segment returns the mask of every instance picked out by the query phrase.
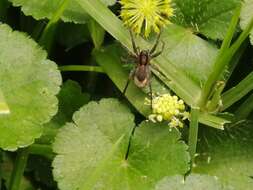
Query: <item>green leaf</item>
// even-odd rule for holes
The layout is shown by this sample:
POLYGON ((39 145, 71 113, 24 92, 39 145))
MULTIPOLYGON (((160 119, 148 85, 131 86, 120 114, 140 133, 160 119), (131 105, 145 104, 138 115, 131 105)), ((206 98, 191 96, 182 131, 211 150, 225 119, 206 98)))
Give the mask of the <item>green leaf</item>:
POLYGON ((53 62, 46 59, 47 55, 35 42, 20 32, 13 32, 9 26, 2 24, 0 27, 0 79, 1 77, 0 88, 2 90, 12 114, 1 116, 0 121, 0 147, 7 150, 14 150, 18 148, 27 146, 33 143, 34 139, 40 137, 42 130, 42 124, 47 123, 57 111, 57 100, 55 95, 58 93, 61 82, 61 77, 56 65, 53 62))
POLYGON ((58 154, 53 163, 53 174, 61 190, 78 189, 82 190, 87 189, 120 189, 124 190, 133 189, 152 189, 155 181, 166 175, 173 175, 176 173, 184 174, 188 169, 189 156, 187 152, 187 146, 180 140, 180 133, 175 130, 170 132, 168 127, 164 126, 155 126, 148 124, 144 124, 139 128, 136 129, 136 133, 133 138, 128 160, 125 160, 125 155, 127 150, 128 138, 134 126, 134 118, 127 108, 114 99, 102 99, 99 103, 91 102, 74 114, 73 119, 74 123, 68 123, 61 129, 56 138, 54 145, 54 151, 58 154))
POLYGON ((79 188, 82 189, 82 183, 89 183, 89 180, 94 181, 90 178, 100 177, 100 172, 98 175, 96 169, 102 167, 107 164, 110 164, 111 160, 110 159, 114 160, 114 164, 118 164, 120 165, 124 157, 124 149, 119 151, 122 153, 112 154, 110 151, 115 152, 114 145, 118 151, 119 146, 117 142, 122 143, 121 141, 124 141, 127 145, 127 138, 135 124, 134 123, 134 117, 125 106, 121 105, 117 100, 111 99, 104 99, 98 103, 94 102, 91 102, 74 114, 73 119, 74 123, 68 123, 61 129, 56 138, 54 145, 54 151, 58 154, 53 163, 54 171, 54 176, 59 185, 60 189, 75 189, 79 188), (122 140, 122 135, 126 137, 122 140), (106 162, 108 158, 110 161, 106 162))
POLYGON ((231 185, 236 189, 251 190, 253 186, 253 181, 252 177, 253 173, 253 164, 252 160, 253 156, 253 141, 252 124, 247 126, 238 126, 227 130, 222 133, 221 132, 217 133, 217 131, 208 130, 203 137, 203 141, 200 141, 199 146, 199 152, 200 154, 197 158, 196 166, 193 171, 199 173, 204 173, 210 175, 217 176, 221 181, 225 185, 231 185))
POLYGON ((156 182, 164 177, 179 174, 185 174, 189 169, 189 165, 190 157, 188 151, 187 153, 188 148, 186 144, 181 140, 180 132, 176 129, 171 129, 165 124, 156 124, 149 122, 144 121, 136 130, 131 144, 131 148, 129 154, 129 164, 134 168, 138 169, 144 175, 153 183, 156 182))
POLYGON ((240 0, 174 0, 175 4, 175 15, 173 18, 173 22, 181 25, 192 30, 197 33, 200 33, 212 39, 224 39, 226 31, 228 27, 233 14, 234 9, 236 8, 240 0))
MULTIPOLYGON (((117 45, 112 45, 98 51, 94 51, 93 53, 99 65, 100 65, 117 87, 123 91, 127 81, 129 73, 129 71, 123 68, 123 64, 121 60, 122 56, 122 48, 117 45)), ((145 94, 140 88, 139 88, 131 82, 130 83, 125 95, 135 108, 142 114, 147 117, 150 113, 150 106, 144 105, 144 101, 147 96, 147 90, 145 94)), ((230 122, 222 118, 217 117, 213 115, 203 113, 200 116, 200 122, 205 124, 216 128, 223 129, 223 124, 230 122)), ((170 86, 170 82, 168 83, 167 79, 161 81, 165 83, 162 85, 157 78, 153 76, 152 81, 153 92, 168 93, 168 89, 163 86, 165 84, 170 86)), ((192 104, 192 98, 187 93, 187 97, 185 96, 183 97, 187 104, 192 104)), ((158 76, 162 76, 159 73, 158 76)))
MULTIPOLYGON (((35 0, 28 0, 30 1, 24 0, 10 0, 10 2, 12 2, 14 6, 21 6, 21 8, 25 15, 33 16, 34 18, 38 20, 48 18, 46 19, 51 19, 54 13, 58 8, 62 2, 64 0, 39 0, 41 1, 35 0)), ((86 23, 89 18, 87 14, 83 10, 76 2, 76 1, 71 0, 70 2, 69 0, 69 4, 62 17, 62 20, 66 22, 72 22, 79 23, 81 24, 86 23)), ((102 0, 102 2, 109 6, 109 5, 113 5, 115 2, 115 0, 102 0)))
POLYGON ((170 64, 172 64, 178 68, 186 73, 188 77, 194 80, 200 86, 206 81, 212 69, 215 58, 216 58, 218 49, 213 45, 193 34, 190 30, 174 25, 171 25, 166 28, 163 35, 161 40, 165 42, 165 48, 163 54, 171 62, 166 64, 166 69, 170 69, 170 64))
POLYGON ((9 114, 10 112, 8 104, 6 102, 1 90, 0 91, 0 114, 9 114))
MULTIPOLYGON (((132 51, 132 47, 129 32, 123 25, 120 19, 115 15, 104 5, 98 0, 78 0, 82 8, 94 19, 109 33, 124 46, 128 48, 128 49, 132 51), (103 15, 101 18, 101 14, 103 15)), ((187 102, 191 104, 195 104, 194 100, 195 101, 198 97, 200 92, 200 88, 191 80, 183 72, 183 71, 177 68, 172 64, 170 62, 163 54, 153 61, 158 67, 160 72, 166 76, 166 80, 167 81, 163 80, 176 94, 182 98, 187 102), (166 74, 163 73, 166 72, 166 74)), ((145 49, 153 44, 147 42, 142 39, 138 41, 138 45, 144 45, 145 49)), ((158 73, 155 74, 159 77, 158 73)))
POLYGON ((53 141, 58 129, 63 126, 66 122, 68 122, 72 121, 72 117, 74 112, 76 111, 82 106, 87 103, 88 103, 90 96, 86 93, 82 93, 81 88, 77 82, 71 80, 67 80, 62 86, 60 91, 58 95, 59 105, 58 111, 56 115, 51 119, 49 123, 45 124, 43 130, 43 134, 40 139, 38 139, 39 144, 40 143, 49 143, 53 141))
MULTIPOLYGON (((253 7, 253 0, 244 0, 243 3, 241 14, 241 18, 240 25, 242 29, 245 29, 247 25, 253 17, 253 11, 252 13, 253 7)), ((250 37, 251 43, 253 46, 253 31, 252 29, 250 37)))
MULTIPOLYGON (((123 91, 124 88, 126 84, 128 78, 129 72, 128 70, 123 68, 123 64, 120 59, 122 54, 122 47, 118 45, 113 45, 103 49, 94 51, 93 54, 95 56, 96 60, 98 63, 103 69, 114 83, 117 87, 123 91)), ((144 105, 144 100, 147 95, 131 82, 130 83, 125 95, 129 100, 142 114, 147 115, 149 112, 150 107, 146 105, 144 105)))
POLYGON ((204 190, 202 189, 209 190, 232 190, 232 188, 224 187, 222 185, 216 177, 211 176, 207 175, 192 174, 188 176, 187 177, 185 181, 184 178, 185 177, 177 175, 170 177, 166 177, 159 182, 157 184, 155 190, 204 190))
POLYGON ((70 122, 72 118, 74 112, 76 111, 82 106, 87 103, 90 97, 87 93, 82 93, 80 85, 76 82, 71 80, 67 80, 63 85, 58 95, 59 103, 59 108, 57 113, 50 122, 56 123, 59 127, 63 125, 67 122, 70 122))
POLYGON ((105 32, 105 31, 94 19, 90 19, 88 23, 88 27, 93 41, 93 43, 96 49, 99 49, 101 46, 104 40, 105 32))
POLYGON ((236 102, 238 101, 246 95, 252 91, 253 87, 253 72, 250 73, 236 85, 222 94, 222 101, 223 105, 222 110, 224 110, 231 106, 232 105, 236 102))

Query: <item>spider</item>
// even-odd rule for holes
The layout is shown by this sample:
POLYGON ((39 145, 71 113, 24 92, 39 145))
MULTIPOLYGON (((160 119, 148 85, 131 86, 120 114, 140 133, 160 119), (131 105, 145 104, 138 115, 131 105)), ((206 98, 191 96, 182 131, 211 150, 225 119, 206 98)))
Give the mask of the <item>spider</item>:
POLYGON ((156 49, 159 43, 159 41, 161 33, 158 34, 156 41, 154 45, 151 49, 152 50, 141 50, 136 46, 133 35, 131 30, 130 29, 130 33, 133 50, 134 53, 130 52, 130 56, 133 58, 136 65, 135 66, 130 73, 124 89, 123 91, 123 95, 125 94, 128 87, 130 81, 133 80, 136 86, 140 88, 145 88, 143 87, 149 86, 149 91, 151 99, 151 110, 153 105, 153 103, 151 81, 151 76, 152 76, 150 67, 154 67, 150 62, 152 59, 158 56, 163 52, 164 46, 164 42, 162 42, 162 49, 156 53, 156 49))

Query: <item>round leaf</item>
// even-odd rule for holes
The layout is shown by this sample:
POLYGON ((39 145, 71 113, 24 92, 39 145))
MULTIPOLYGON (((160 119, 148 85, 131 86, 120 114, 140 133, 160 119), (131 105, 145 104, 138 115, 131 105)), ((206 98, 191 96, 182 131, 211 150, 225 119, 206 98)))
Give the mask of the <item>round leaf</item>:
POLYGON ((120 189, 124 190, 133 189, 153 189, 155 182, 165 176, 177 173, 184 174, 188 169, 189 156, 186 150, 187 148, 185 144, 179 140, 180 136, 179 132, 175 131, 170 132, 166 126, 149 126, 149 124, 144 124, 139 128, 136 129, 136 133, 133 137, 132 143, 127 161, 125 158, 128 142, 128 138, 134 125, 133 116, 126 107, 120 104, 117 100, 111 99, 103 99, 99 103, 91 102, 74 114, 73 119, 74 123, 69 123, 62 128, 58 134, 54 146, 54 151, 58 154, 53 163, 54 170, 53 170, 55 178, 58 183, 60 189, 64 190, 73 189, 120 189), (156 150, 154 146, 159 144, 161 147, 160 152, 156 150))
POLYGON ((10 109, 10 115, 2 115, 0 118, 0 147, 9 150, 14 150, 20 147, 24 147, 33 143, 34 139, 40 136, 42 131, 41 125, 48 122, 57 111, 57 99, 55 95, 58 93, 61 82, 61 77, 56 65, 52 62, 46 59, 47 55, 46 52, 39 48, 37 44, 22 33, 18 32, 13 32, 9 26, 1 24, 0 29, 0 88, 5 96, 6 101, 10 109))
POLYGON ((228 27, 233 14, 233 11, 241 0, 174 0, 175 4, 175 17, 173 17, 173 21, 176 23, 188 28, 191 28, 194 32, 203 34, 208 37, 214 39, 224 39, 226 31, 228 27))
POLYGON ((189 169, 189 164, 190 159, 187 151, 188 147, 184 142, 180 140, 181 136, 179 131, 176 129, 171 129, 165 124, 156 124, 149 122, 144 122, 136 129, 132 143, 131 149, 129 155, 129 162, 131 166, 137 169, 144 175, 152 181, 157 181, 161 179, 165 176, 169 176, 179 174, 185 174, 189 169))
MULTIPOLYGON (((242 9, 241 12, 241 16, 240 25, 242 29, 245 29, 247 25, 253 17, 253 0, 244 0, 243 3, 242 9)), ((251 44, 253 45, 253 28, 250 35, 251 44)))
POLYGON ((204 175, 193 174, 189 176, 184 181, 184 177, 179 175, 171 177, 166 177, 159 182, 157 184, 155 190, 204 190, 202 189, 209 190, 232 190, 232 188, 224 187, 222 185, 216 178, 212 176, 204 175))
POLYGON ((251 190, 253 186, 253 178, 252 180, 253 172, 253 164, 252 160, 253 156, 253 150, 252 148, 253 144, 252 125, 249 126, 239 127, 224 132, 222 135, 219 130, 219 134, 209 131, 209 136, 207 133, 205 136, 205 140, 207 143, 206 147, 203 142, 199 143, 201 148, 200 155, 197 159, 196 168, 194 168, 194 172, 200 173, 204 173, 210 175, 217 176, 221 181, 225 185, 231 185, 236 189, 251 190))
POLYGON ((60 91, 58 95, 59 103, 59 108, 57 113, 54 117, 50 122, 51 123, 55 123, 55 127, 57 126, 59 127, 63 125, 67 122, 70 122, 72 118, 73 113, 86 103, 87 103, 89 99, 89 95, 84 93, 82 93, 81 88, 77 82, 71 80, 67 80, 62 86, 60 91))
MULTIPOLYGON (((13 4, 15 6, 21 6, 21 8, 25 15, 29 15, 34 17, 34 18, 38 20, 46 18, 51 19, 53 15, 59 7, 63 0, 39 0, 41 1, 35 0, 28 0, 30 1, 24 0, 10 0, 13 4)), ((85 23, 86 23, 87 19, 88 19, 88 15, 79 5, 76 1, 70 0, 68 5, 62 16, 62 20, 66 22, 85 23)), ((115 0, 103 0, 104 3, 109 6, 115 3, 115 0)))
POLYGON ((53 163, 54 170, 53 170, 55 178, 61 190, 78 189, 76 188, 82 189, 83 186, 93 182, 93 178, 108 177, 110 176, 101 176, 101 173, 95 169, 101 170, 112 162, 116 165, 121 163, 125 149, 123 150, 119 150, 119 143, 126 142, 122 144, 127 144, 127 138, 122 138, 123 136, 128 137, 134 125, 134 117, 125 106, 121 105, 117 100, 111 99, 103 99, 99 103, 91 102, 83 107, 79 111, 74 114, 73 119, 74 123, 69 123, 61 129, 56 138, 54 145, 54 151, 58 154, 53 163), (121 151, 121 155, 115 154, 116 150, 121 151))
POLYGON ((58 95, 59 105, 58 111, 56 115, 49 121, 51 122, 46 123, 43 128, 43 133, 41 137, 39 138, 37 142, 42 143, 51 143, 53 142, 59 128, 63 126, 66 122, 70 122, 72 120, 72 116, 75 111, 76 111, 82 106, 87 103, 89 99, 89 95, 81 92, 81 88, 77 82, 71 80, 67 80, 62 86, 60 91, 58 95))

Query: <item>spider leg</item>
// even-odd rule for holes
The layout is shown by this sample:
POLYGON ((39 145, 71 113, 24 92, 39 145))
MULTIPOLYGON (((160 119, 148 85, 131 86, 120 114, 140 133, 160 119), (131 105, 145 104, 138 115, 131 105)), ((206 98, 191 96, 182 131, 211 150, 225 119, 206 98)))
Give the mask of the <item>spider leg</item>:
POLYGON ((135 60, 137 59, 136 55, 131 53, 130 51, 129 54, 125 57, 121 57, 121 62, 123 62, 123 64, 126 64, 133 63, 128 61, 132 59, 135 60))
POLYGON ((126 95, 125 94, 130 82, 130 80, 132 80, 134 75, 135 69, 130 72, 130 73, 127 81, 123 91, 122 94, 122 95, 126 95))
POLYGON ((125 86, 122 94, 125 95, 127 89, 130 82, 130 78, 129 77, 125 86))
POLYGON ((162 40, 162 47, 161 51, 157 52, 158 53, 151 54, 151 59, 156 57, 160 55, 163 51, 165 46, 165 44, 162 40))
POLYGON ((149 91, 150 95, 151 105, 151 110, 153 110, 153 99, 152 86, 150 81, 149 84, 149 89, 150 93, 149 91))
POLYGON ((150 51, 150 54, 153 54, 155 51, 159 43, 160 35, 161 37, 161 32, 160 32, 157 37, 156 42, 150 51))
POLYGON ((133 34, 131 30, 129 30, 130 32, 131 39, 133 50, 137 57, 139 54, 139 47, 136 46, 134 39, 133 34))

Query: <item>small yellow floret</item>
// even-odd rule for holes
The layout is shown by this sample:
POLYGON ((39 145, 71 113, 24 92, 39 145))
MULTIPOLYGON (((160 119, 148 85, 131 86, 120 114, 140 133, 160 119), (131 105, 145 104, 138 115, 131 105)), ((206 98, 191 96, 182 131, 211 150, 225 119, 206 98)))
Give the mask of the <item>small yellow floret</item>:
MULTIPOLYGON (((185 105, 183 101, 176 96, 172 96, 169 94, 162 94, 164 95, 159 95, 153 98, 153 108, 152 113, 153 114, 149 115, 149 120, 153 122, 157 122, 168 121, 170 127, 183 127, 183 122, 181 121, 188 119, 189 117, 189 112, 185 111, 185 105)), ((144 101, 150 106, 151 102, 148 98, 144 101)))

